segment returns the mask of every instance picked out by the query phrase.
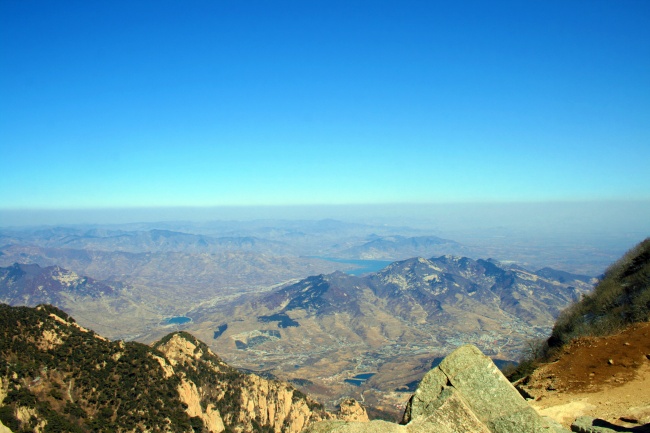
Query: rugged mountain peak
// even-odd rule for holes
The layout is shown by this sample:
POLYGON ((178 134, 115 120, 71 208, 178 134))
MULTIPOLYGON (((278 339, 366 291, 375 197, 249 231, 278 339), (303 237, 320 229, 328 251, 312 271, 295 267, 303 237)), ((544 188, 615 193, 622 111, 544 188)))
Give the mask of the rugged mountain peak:
POLYGON ((405 276, 410 275, 414 277, 439 273, 445 270, 430 260, 420 257, 415 257, 408 259, 395 262, 376 273, 385 279, 395 275, 400 275, 405 276))
POLYGON ((276 308, 281 307, 283 313, 293 310, 300 309, 304 310, 309 314, 327 314, 335 310, 339 311, 347 305, 353 304, 361 298, 360 287, 363 283, 360 278, 337 271, 327 275, 323 274, 307 278, 295 284, 286 287, 266 297, 263 302, 268 308, 276 308))
POLYGON ((183 332, 177 332, 167 336, 162 340, 154 344, 154 348, 162 352, 174 367, 178 364, 185 364, 193 362, 200 359, 205 356, 210 358, 218 364, 223 363, 205 344, 199 341, 190 334, 183 332))

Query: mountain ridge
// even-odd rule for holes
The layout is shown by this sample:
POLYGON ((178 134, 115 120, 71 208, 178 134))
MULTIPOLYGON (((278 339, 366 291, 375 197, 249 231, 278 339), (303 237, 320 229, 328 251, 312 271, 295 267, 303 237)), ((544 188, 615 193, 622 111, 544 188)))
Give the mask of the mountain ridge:
POLYGON ((334 417, 322 410, 320 405, 288 384, 242 373, 227 365, 204 344, 189 334, 180 332, 170 334, 152 346, 134 342, 110 341, 77 325, 73 318, 55 307, 44 305, 36 307, 11 307, 0 303, 0 422, 16 431, 33 430, 76 432, 96 431, 100 432, 127 431, 176 432, 266 431, 298 433, 308 422, 334 417))

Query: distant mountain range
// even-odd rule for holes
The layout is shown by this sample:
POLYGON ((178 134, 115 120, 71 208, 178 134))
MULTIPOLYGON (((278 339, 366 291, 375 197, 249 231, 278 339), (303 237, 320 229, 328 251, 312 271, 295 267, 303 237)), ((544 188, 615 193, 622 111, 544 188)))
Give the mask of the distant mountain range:
MULTIPOLYGON (((323 257, 343 259, 402 260, 412 257, 433 257, 447 254, 470 257, 493 257, 501 261, 514 262, 536 269, 545 267, 596 276, 622 252, 605 249, 566 236, 559 240, 539 239, 508 228, 487 226, 482 230, 457 231, 443 235, 437 230, 379 224, 366 224, 329 219, 317 220, 270 220, 193 222, 187 221, 109 225, 87 225, 11 228, 0 227, 0 265, 7 266, 19 260, 1 261, 2 251, 13 246, 73 250, 139 253, 219 254, 233 251, 288 257, 323 257)), ((77 269, 66 266, 77 273, 84 273, 77 269)))
POLYGON ((253 236, 224 236, 218 237, 167 230, 157 229, 133 231, 97 229, 82 229, 56 227, 24 233, 17 233, 12 236, 4 235, 4 243, 28 243, 44 247, 82 250, 113 251, 129 252, 133 253, 152 252, 213 253, 234 250, 265 252, 272 252, 276 254, 286 254, 292 251, 290 246, 283 242, 268 240, 253 236))
POLYGON ((308 390, 326 401, 328 396, 318 394, 327 382, 329 391, 338 395, 363 391, 364 398, 371 400, 375 389, 385 394, 396 389, 408 389, 408 384, 430 367, 437 354, 441 357, 462 343, 472 343, 491 356, 502 359, 516 359, 528 339, 546 337, 560 311, 592 288, 590 277, 561 273, 562 281, 555 279, 550 269, 534 272, 512 265, 505 265, 493 260, 475 260, 463 257, 442 256, 430 259, 414 258, 393 263, 379 272, 359 277, 338 272, 313 276, 242 303, 233 304, 228 310, 203 306, 187 313, 194 321, 187 329, 214 345, 227 360, 235 365, 257 371, 265 371, 307 385, 308 390), (369 372, 374 374, 358 389, 344 381, 369 372))
MULTIPOLYGON (((162 319, 174 316, 172 310, 163 310, 148 301, 164 294, 112 281, 98 281, 58 267, 16 264, 0 269, 0 301, 16 305, 35 305, 46 302, 55 304, 74 314, 83 325, 153 342, 175 327, 188 330, 210 344, 231 363, 239 367, 292 380, 327 401, 357 390, 345 380, 370 371, 377 377, 359 382, 363 391, 379 388, 383 393, 397 389, 410 389, 408 384, 424 373, 435 359, 462 343, 473 343, 492 356, 501 359, 515 359, 527 339, 546 337, 559 311, 591 288, 589 277, 546 269, 535 272, 513 265, 505 265, 493 260, 476 260, 448 255, 430 259, 416 258, 395 262, 378 272, 358 277, 339 272, 311 276, 283 287, 231 301, 201 303, 181 314, 190 322, 183 325, 168 325, 162 319), (326 381, 330 395, 319 395, 326 381), (142 316, 152 318, 147 322, 136 322, 142 316)), ((171 302, 184 296, 180 291, 175 297, 160 302, 171 302)))
POLYGON ((378 260, 394 260, 403 259, 411 257, 428 257, 436 255, 451 254, 457 255, 466 254, 471 250, 454 241, 433 236, 416 236, 410 237, 397 235, 393 236, 378 236, 369 236, 370 240, 360 245, 356 246, 340 251, 339 255, 343 257, 378 260))
POLYGON ((360 277, 348 275, 340 272, 310 277, 266 296, 260 303, 271 310, 280 308, 279 313, 288 313, 294 310, 304 310, 308 315, 319 316, 344 313, 357 315, 364 310, 363 304, 382 305, 393 316, 408 322, 458 321, 456 310, 502 312, 513 315, 534 325, 549 325, 564 306, 577 299, 591 287, 589 277, 553 271, 547 268, 537 272, 531 272, 519 267, 503 265, 493 260, 474 260, 464 257, 443 256, 429 259, 417 258, 396 262, 376 273, 360 277), (554 275, 560 276, 562 280, 556 279, 554 275))

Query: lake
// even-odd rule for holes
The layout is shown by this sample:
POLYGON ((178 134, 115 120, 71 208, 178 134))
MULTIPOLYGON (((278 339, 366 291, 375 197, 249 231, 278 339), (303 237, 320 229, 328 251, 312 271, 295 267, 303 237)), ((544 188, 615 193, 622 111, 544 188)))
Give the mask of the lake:
POLYGON ((179 325, 187 323, 192 321, 192 319, 188 317, 184 316, 174 316, 176 317, 172 317, 164 319, 163 323, 166 325, 173 325, 171 324, 179 325))
POLYGON ((366 381, 375 375, 377 373, 363 373, 357 375, 350 379, 345 379, 344 382, 355 386, 359 386, 363 385, 366 381))

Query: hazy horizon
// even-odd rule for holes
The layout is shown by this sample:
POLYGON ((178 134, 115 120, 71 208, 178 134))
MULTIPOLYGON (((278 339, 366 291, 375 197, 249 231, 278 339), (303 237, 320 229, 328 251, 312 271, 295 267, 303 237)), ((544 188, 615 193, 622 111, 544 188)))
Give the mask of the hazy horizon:
POLYGON ((650 200, 603 200, 599 201, 565 202, 514 202, 403 204, 320 205, 289 206, 248 206, 113 208, 89 209, 0 209, 0 228, 36 226, 101 225, 145 223, 231 221, 280 220, 315 220, 332 219, 369 224, 403 226, 441 232, 476 231, 501 227, 511 230, 521 230, 545 234, 554 233, 562 235, 568 232, 589 233, 600 230, 604 231, 645 233, 650 236, 650 200))

